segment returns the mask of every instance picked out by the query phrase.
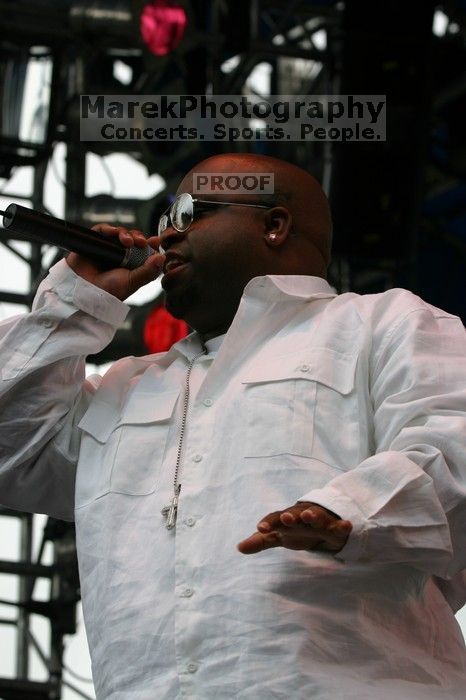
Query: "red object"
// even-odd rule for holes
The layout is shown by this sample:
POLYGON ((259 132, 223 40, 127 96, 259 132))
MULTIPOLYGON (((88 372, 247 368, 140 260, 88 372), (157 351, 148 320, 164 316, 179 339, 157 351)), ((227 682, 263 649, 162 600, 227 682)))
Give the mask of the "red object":
POLYGON ((185 321, 174 318, 164 307, 160 306, 151 311, 146 320, 144 326, 143 339, 146 346, 151 353, 155 353, 167 351, 177 341, 187 336, 189 332, 189 328, 185 321))
POLYGON ((140 29, 143 40, 150 51, 157 56, 163 56, 167 54, 178 46, 184 34, 187 23, 187 17, 184 9, 181 7, 165 0, 153 0, 153 2, 146 4, 142 12, 140 19, 140 29))

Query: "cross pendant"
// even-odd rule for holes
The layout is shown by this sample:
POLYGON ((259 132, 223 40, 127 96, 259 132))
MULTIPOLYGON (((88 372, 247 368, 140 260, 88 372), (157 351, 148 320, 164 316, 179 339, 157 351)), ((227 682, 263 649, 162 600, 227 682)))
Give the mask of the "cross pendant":
POLYGON ((164 507, 161 511, 162 515, 167 516, 166 528, 171 529, 175 527, 177 515, 178 497, 179 499, 180 485, 177 492, 173 497, 171 501, 170 505, 164 507))

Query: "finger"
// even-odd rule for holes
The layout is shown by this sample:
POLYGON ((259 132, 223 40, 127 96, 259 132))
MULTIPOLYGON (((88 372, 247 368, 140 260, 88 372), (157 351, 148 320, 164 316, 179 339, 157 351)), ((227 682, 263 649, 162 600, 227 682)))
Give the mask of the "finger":
POLYGON ((291 511, 284 511, 280 516, 280 522, 286 526, 289 527, 295 526, 298 522, 298 520, 295 514, 291 511))
POLYGON ((316 504, 310 504, 307 502, 299 502, 283 510, 270 513, 263 517, 256 527, 261 532, 267 532, 285 525, 288 527, 293 527, 299 524, 306 523, 306 525, 312 525, 315 527, 325 527, 335 520, 340 520, 337 515, 316 504), (307 512, 306 518, 301 518, 302 512, 307 512))
POLYGON ((304 523, 312 526, 317 529, 323 529, 330 526, 334 522, 336 521, 335 517, 323 509, 314 507, 304 509, 300 514, 300 520, 304 523))
POLYGON ((130 236, 133 244, 138 247, 144 247, 148 245, 158 250, 160 240, 159 236, 146 237, 142 231, 138 229, 128 229, 125 227, 112 225, 107 223, 100 223, 93 226, 91 230, 96 231, 105 235, 117 235, 130 236))
POLYGON ((268 514, 261 519, 256 526, 260 532, 269 532, 275 528, 281 526, 280 516, 285 511, 282 510, 274 512, 268 514))
POLYGON ((270 513, 261 520, 256 527, 260 531, 267 532, 275 528, 281 527, 282 525, 291 526, 301 523, 298 517, 300 512, 307 507, 304 503, 298 503, 283 510, 270 513))
POLYGON ((343 547, 346 542, 348 535, 348 531, 326 530, 316 530, 304 525, 297 525, 291 528, 283 527, 277 530, 280 537, 279 544, 284 547, 292 550, 323 551, 337 552, 343 547))
POLYGON ((118 236, 120 243, 126 247, 132 247, 136 245, 140 247, 142 245, 147 245, 146 240, 142 232, 135 229, 131 229, 121 226, 115 226, 103 223, 93 227, 94 230, 105 235, 111 235, 118 236))
POLYGON ((237 544, 237 550, 244 554, 253 554, 266 549, 274 547, 281 546, 281 534, 277 531, 273 531, 265 534, 258 532, 255 533, 249 537, 237 544))
POLYGON ((300 516, 303 511, 309 509, 309 505, 305 502, 299 502, 291 507, 283 511, 280 516, 280 523, 285 525, 290 526, 302 525, 303 523, 300 516))
POLYGON ((130 231, 129 229, 129 234, 133 237, 134 245, 138 247, 144 247, 148 245, 147 240, 143 233, 139 230, 131 229, 130 231))
POLYGON ((90 229, 92 230, 105 235, 109 235, 118 236, 123 245, 127 246, 128 241, 133 241, 133 237, 129 231, 126 227, 118 226, 111 225, 107 223, 100 223, 95 225, 90 229))
POLYGON ((125 227, 118 227, 118 233, 119 241, 126 247, 134 247, 135 243, 134 237, 130 231, 130 230, 125 227))
MULTIPOLYGON (((275 528, 282 533, 283 541, 283 546, 288 546, 289 542, 294 542, 298 540, 303 544, 307 543, 312 545, 316 542, 323 540, 332 544, 341 546, 345 542, 352 529, 351 521, 336 519, 330 513, 328 518, 324 517, 320 518, 320 513, 317 514, 323 527, 318 527, 314 522, 311 526, 301 520, 299 516, 292 512, 290 515, 294 516, 295 523, 288 525, 284 524, 275 528)), ((288 521, 288 511, 282 514, 282 520, 288 521)))
POLYGON ((280 538, 280 544, 282 547, 294 550, 304 550, 311 551, 315 549, 319 549, 322 543, 326 544, 320 533, 303 525, 290 528, 283 527, 282 529, 278 531, 280 538))
POLYGON ((161 236, 153 235, 155 236, 150 236, 146 238, 146 243, 152 247, 152 248, 157 249, 160 247, 161 240, 161 236))
POLYGON ((348 521, 336 521, 327 529, 318 531, 323 543, 322 549, 336 552, 341 550, 345 544, 352 529, 352 524, 348 521))
POLYGON ((329 529, 329 531, 333 532, 340 535, 347 537, 352 530, 352 523, 347 520, 340 520, 342 521, 337 521, 333 523, 329 529))
POLYGON ((119 227, 105 223, 100 223, 91 227, 91 230, 108 235, 114 235, 118 234, 119 227))
POLYGON ((142 286, 151 282, 158 278, 161 273, 165 257, 165 256, 159 253, 154 253, 148 257, 142 265, 130 271, 130 293, 132 293, 142 286))

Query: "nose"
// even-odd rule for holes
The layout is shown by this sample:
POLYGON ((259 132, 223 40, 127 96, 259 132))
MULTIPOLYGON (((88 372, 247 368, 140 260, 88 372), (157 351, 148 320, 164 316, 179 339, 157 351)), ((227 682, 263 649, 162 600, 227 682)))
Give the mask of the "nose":
POLYGON ((170 247, 176 243, 184 239, 187 234, 187 230, 182 232, 180 232, 175 229, 170 225, 160 234, 160 241, 159 248, 162 253, 167 252, 170 247))

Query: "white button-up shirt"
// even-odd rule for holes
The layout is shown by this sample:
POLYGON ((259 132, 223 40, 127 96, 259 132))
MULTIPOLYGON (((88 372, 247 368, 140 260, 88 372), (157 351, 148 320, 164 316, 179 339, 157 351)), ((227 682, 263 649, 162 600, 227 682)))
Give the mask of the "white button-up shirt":
POLYGON ((176 344, 168 353, 120 360, 103 376, 84 380, 85 356, 103 349, 125 317, 127 306, 82 280, 60 261, 40 287, 32 314, 2 322, 1 366, 0 499, 5 506, 76 520, 83 605, 98 700, 267 700, 277 698, 300 700, 458 700, 466 695, 466 653, 454 611, 465 602, 466 392, 465 332, 460 320, 400 288, 376 295, 336 294, 325 280, 308 276, 264 276, 249 281, 227 335, 207 342, 207 352, 194 361, 180 471, 181 490, 176 529, 167 531, 161 510, 172 497, 188 362, 202 350, 196 332, 176 344), (347 543, 338 554, 275 548, 245 557, 235 549, 238 542, 253 533, 260 518, 301 500, 316 502, 354 523, 347 543))

